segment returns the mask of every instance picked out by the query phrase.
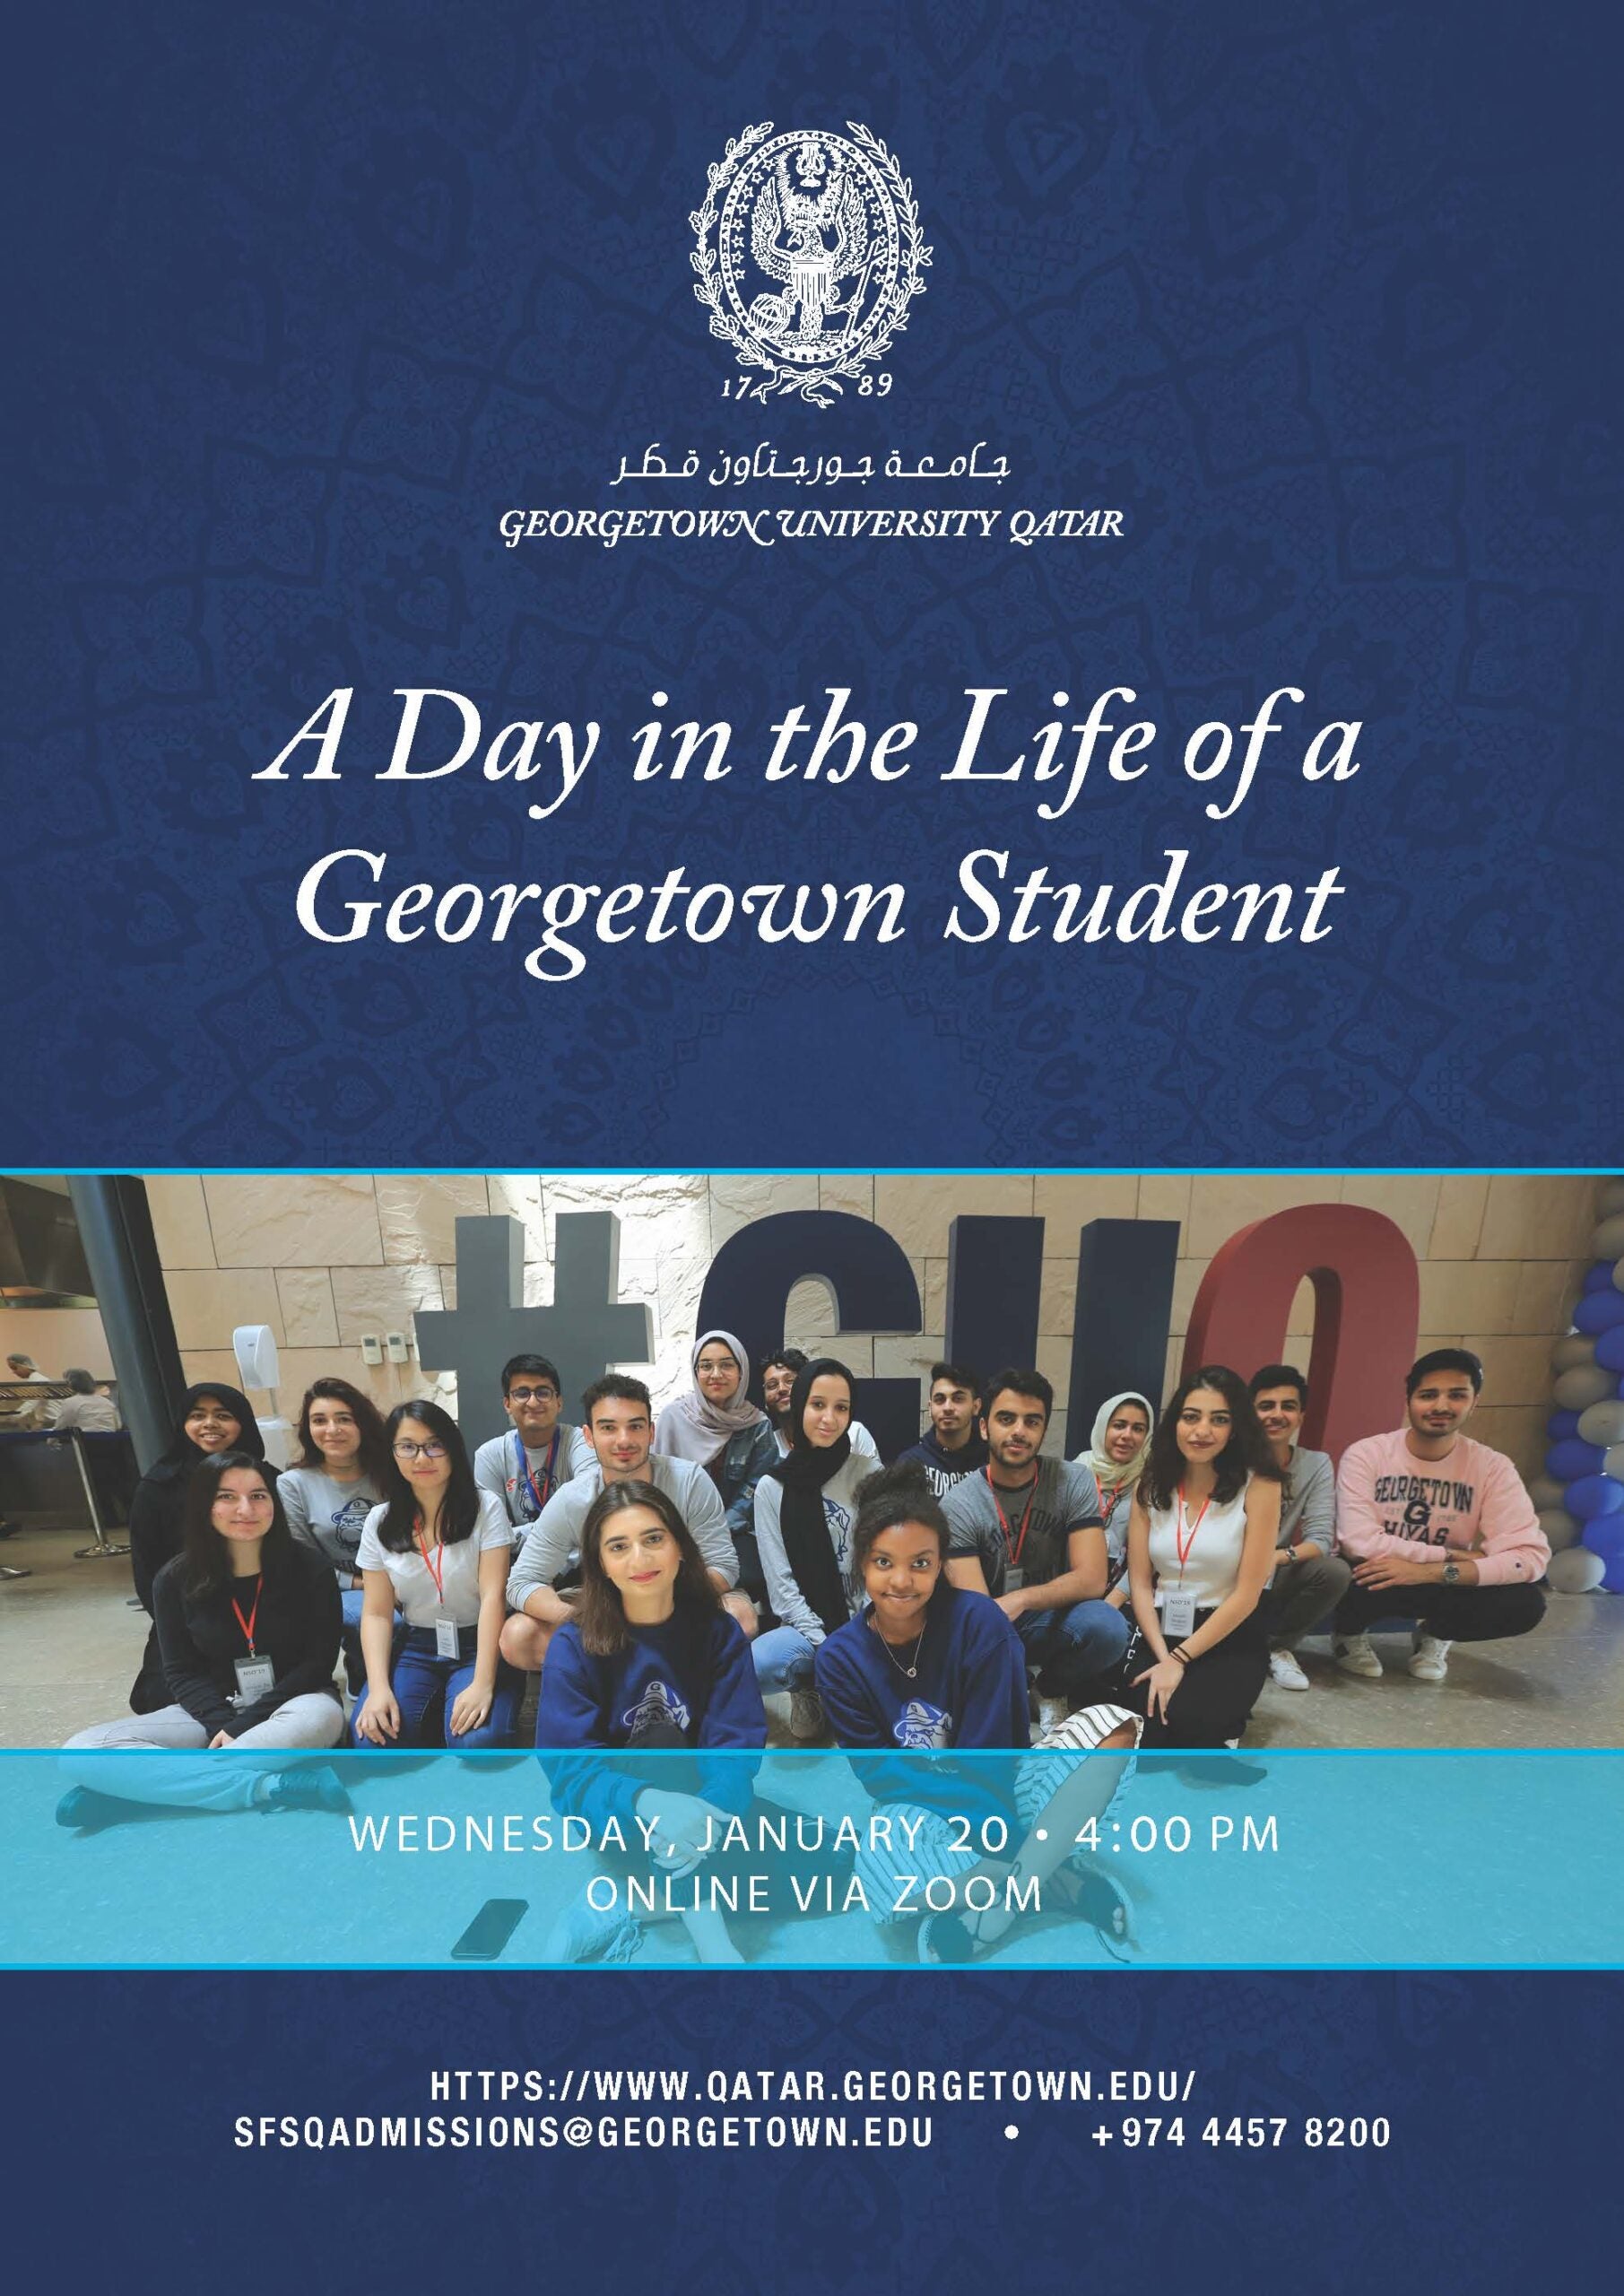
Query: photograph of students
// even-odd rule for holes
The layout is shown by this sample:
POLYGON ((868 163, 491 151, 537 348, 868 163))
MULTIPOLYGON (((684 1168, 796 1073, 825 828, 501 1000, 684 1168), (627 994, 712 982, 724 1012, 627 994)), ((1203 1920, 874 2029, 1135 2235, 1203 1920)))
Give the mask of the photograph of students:
POLYGON ((357 1555, 367 1516, 386 1498, 391 1454, 382 1416, 369 1398, 343 1378, 326 1376, 313 1382, 303 1398, 298 1424, 300 1460, 278 1476, 278 1493, 294 1539, 323 1556, 334 1571, 340 1592, 345 1665, 351 1692, 359 1692, 366 1680, 360 1636, 364 1589, 357 1555))
POLYGON ((742 1343, 731 1333, 714 1329, 702 1334, 690 1352, 694 1390, 668 1405, 659 1415, 652 1448, 654 1455, 689 1461, 704 1468, 717 1487, 737 1560, 739 1586, 755 1602, 765 1600, 765 1587, 751 1525, 753 1494, 760 1477, 774 1467, 780 1457, 769 1415, 747 1398, 750 1362, 742 1343))
POLYGON ((981 1427, 990 1454, 984 1469, 955 1484, 942 1502, 952 1537, 947 1573, 955 1584, 998 1601, 1023 1643, 1029 1665, 1038 1669, 1040 1727, 1050 1729, 1114 1676, 1126 1650, 1130 1632, 1123 1613, 1105 1600, 1110 1574, 1098 1487, 1087 1466, 1039 1454, 1054 1405, 1051 1383, 1038 1370, 1010 1367, 988 1378, 981 1427))
POLYGON ((988 1449, 980 1432, 980 1380, 969 1368, 939 1361, 932 1368, 928 1402, 931 1423, 917 1443, 899 1455, 899 1463, 916 1463, 923 1467, 938 1499, 965 1476, 986 1466, 988 1449))
MULTIPOLYGON (((790 1407, 795 1377, 810 1360, 803 1350, 787 1346, 766 1359, 762 1368, 763 1394, 779 1457, 786 1456, 790 1447, 789 1424, 790 1407)), ((879 1462, 878 1446, 869 1430, 855 1419, 848 1429, 853 1451, 868 1457, 877 1465, 879 1462)))
POLYGON ((518 1531, 537 1518, 554 1492, 593 1464, 594 1456, 586 1431, 561 1419, 561 1378, 551 1361, 534 1352, 511 1357, 502 1369, 502 1400, 511 1423, 510 1432, 484 1440, 473 1453, 473 1471, 477 1485, 500 1500, 510 1524, 518 1531))
POLYGON ((195 1462, 184 1485, 180 1552, 160 1569, 152 1587, 166 1700, 160 1708, 82 1731, 65 1743, 65 1754, 190 1751, 217 1758, 191 1762, 97 1760, 85 1765, 56 1813, 61 1825, 91 1831, 117 1820, 131 1802, 204 1810, 345 1808, 348 1800, 334 1771, 320 1764, 282 1770, 231 1761, 232 1752, 331 1748, 343 1737, 343 1715, 333 1677, 339 1648, 339 1595, 333 1571, 320 1557, 293 1541, 275 1489, 274 1472, 250 1451, 230 1449, 195 1462))
POLYGON ((513 1744, 523 1683, 499 1656, 512 1529, 499 1500, 478 1490, 456 1422, 431 1400, 414 1400, 396 1406, 386 1424, 392 1456, 385 1500, 366 1519, 358 1556, 365 1587, 360 1633, 368 1684, 351 1718, 355 1743, 400 1748, 442 1745, 473 1752, 513 1744), (407 1631, 395 1646, 395 1613, 398 1605, 407 1631))
MULTIPOLYGON (((712 1827, 751 1808, 757 1764, 736 1755, 765 1747, 766 1718, 747 1644, 671 1495, 647 1479, 612 1482, 595 1496, 580 1527, 580 1590, 575 1610, 552 1636, 540 1692, 536 1743, 546 1752, 692 1749, 692 1762, 661 1760, 657 1787, 642 1784, 628 1767, 576 1761, 545 1762, 554 1811, 587 1816, 595 1828, 616 1817, 630 1838, 635 1817, 657 1826, 658 1873, 678 1882, 704 1865, 712 1827)), ((621 1962, 634 1958, 643 1942, 643 1925, 623 1904, 598 1910, 582 1895, 567 1909, 551 1935, 546 1958, 560 1962, 621 1962)), ((724 1911, 701 1905, 679 1916, 701 1962, 740 1962, 724 1911)), ((647 1872, 630 1853, 613 1870, 647 1872)))
POLYGON ((1255 1371, 1248 1386, 1254 1406, 1283 1480, 1281 1512, 1272 1577, 1259 1600, 1259 1613, 1269 1642, 1271 1679, 1281 1689, 1306 1692, 1311 1684, 1295 1652, 1298 1639, 1329 1618, 1349 1587, 1350 1566, 1334 1552, 1336 1512, 1334 1469, 1328 1454, 1303 1448, 1298 1440, 1309 1395, 1305 1377, 1296 1367, 1272 1363, 1255 1371))
POLYGON ((876 1465, 872 1457, 854 1452, 849 1431, 854 1383, 849 1370, 833 1358, 809 1360, 795 1375, 789 1409, 790 1449, 756 1488, 754 1526, 770 1604, 779 1623, 759 1637, 752 1648, 757 1677, 762 1694, 791 1693, 791 1734, 801 1738, 820 1735, 824 1726, 812 1683, 816 1647, 850 1617, 861 1593, 851 1568, 857 1488, 876 1465))
MULTIPOLYGON (((194 1470, 205 1459, 236 1449, 263 1459, 265 1446, 252 1406, 239 1390, 215 1382, 203 1382, 185 1391, 171 1442, 137 1483, 130 1502, 127 1526, 135 1594, 150 1617, 154 1615, 152 1587, 158 1573, 182 1548, 187 1484, 194 1470)), ((128 1698, 132 1711, 139 1715, 159 1710, 172 1703, 163 1674, 155 1622, 149 1634, 139 1672, 128 1698)))
POLYGON ((1127 1529, 1133 1492, 1148 1458, 1155 1414, 1147 1398, 1133 1390, 1109 1396, 1095 1415, 1089 1448, 1073 1460, 1094 1476, 1105 1533, 1113 1598, 1119 1606, 1127 1600, 1125 1578, 1127 1529))
POLYGON ((554 1494, 525 1535, 511 1563, 507 1589, 508 1616, 500 1644, 507 1662, 525 1672, 542 1668, 551 1634, 573 1614, 568 1592, 578 1568, 582 1526, 593 1502, 604 1487, 630 1481, 648 1481, 673 1500, 692 1536, 728 1611, 748 1637, 756 1631, 755 1605, 737 1587, 737 1562, 719 1492, 705 1468, 690 1460, 650 1455, 655 1424, 648 1390, 643 1382, 613 1372, 591 1384, 583 1398, 583 1416, 595 1457, 592 1465, 554 1494))
POLYGON ((1533 1631, 1545 1614, 1543 1578, 1551 1553, 1529 1495, 1509 1458, 1460 1432, 1481 1394, 1483 1365, 1470 1351, 1445 1347, 1423 1355, 1408 1373, 1406 1424, 1352 1444, 1342 1455, 1337 1485, 1337 1534, 1340 1548, 1352 1561, 1352 1585, 1336 1611, 1334 1653, 1338 1665, 1353 1675, 1379 1679, 1384 1668, 1370 1639, 1370 1629, 1384 1617, 1415 1621, 1407 1672, 1431 1684, 1445 1682, 1451 1644, 1514 1638, 1533 1631))
MULTIPOLYGON (((865 1841, 855 1866, 876 1921, 886 1929, 914 1918, 898 1908, 899 1868, 926 1883, 960 1883, 971 1874, 1037 1881, 1051 1911, 1058 1900, 1051 1879, 1068 1860, 1083 1821, 1104 1813, 1122 1783, 1141 1726, 1124 1706, 1105 1703, 1077 1713, 1031 1753, 1024 1648, 1006 1615, 990 1597, 956 1587, 945 1575, 951 1533, 942 1508, 918 1462, 903 1460, 863 1482, 853 1539, 852 1565, 864 1594, 864 1607, 819 1645, 814 1660, 817 1692, 838 1744, 865 1758, 853 1767, 860 1785, 889 1817, 906 1852, 865 1841), (964 1836, 950 1821, 961 1812, 978 1833, 984 1819, 1002 1820, 1009 1831, 1007 1857, 970 1860, 953 1848, 964 1836), (916 1756, 944 1751, 1021 1750, 1020 1762, 942 1765, 916 1756), (1122 1759, 1085 1764, 1064 1759, 1097 1750, 1122 1759), (1047 1839, 1034 1839, 1040 1819, 1047 1839)), ((965 1961, 997 1944, 1015 1917, 1003 1902, 977 1909, 963 1904, 924 1919, 918 1936, 921 1959, 965 1961)), ((1081 1858, 1067 1875, 1064 1896, 1118 1941, 1126 1934, 1124 1902, 1081 1858)))
POLYGON ((1133 1612, 1151 1663, 1134 1674, 1125 1701, 1147 1717, 1142 1748, 1219 1748, 1238 1742, 1268 1674, 1268 1641, 1257 1606, 1279 1542, 1281 1477, 1243 1382, 1231 1370, 1205 1367, 1182 1383, 1161 1415, 1130 1510, 1128 1570, 1133 1612))

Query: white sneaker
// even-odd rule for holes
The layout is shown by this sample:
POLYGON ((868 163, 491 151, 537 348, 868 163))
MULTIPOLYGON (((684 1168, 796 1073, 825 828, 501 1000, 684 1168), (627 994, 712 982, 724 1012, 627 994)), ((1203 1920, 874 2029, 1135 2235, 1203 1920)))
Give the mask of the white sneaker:
POLYGON ((1040 1738, 1061 1726, 1069 1718, 1071 1709, 1069 1701, 1064 1698, 1045 1698, 1038 1699, 1038 1731, 1040 1738))
POLYGON ((1411 1657, 1408 1663, 1408 1671, 1413 1679, 1440 1684, 1446 1679, 1448 1655, 1453 1644, 1421 1631, 1416 1631, 1411 1657))
POLYGON ((825 1734, 825 1717, 816 1692, 809 1690, 796 1690, 792 1692, 789 1722, 791 1735, 797 1740, 812 1740, 825 1734))
POLYGON ((1368 1633, 1361 1632, 1335 1639, 1333 1646, 1335 1663, 1342 1671, 1368 1679, 1380 1679, 1384 1671, 1380 1658, 1375 1651, 1368 1633))
POLYGON ((1309 1680, 1292 1650, 1282 1647, 1271 1651, 1269 1663, 1271 1677, 1275 1685, 1282 1689, 1296 1692, 1307 1692, 1310 1687, 1309 1680))

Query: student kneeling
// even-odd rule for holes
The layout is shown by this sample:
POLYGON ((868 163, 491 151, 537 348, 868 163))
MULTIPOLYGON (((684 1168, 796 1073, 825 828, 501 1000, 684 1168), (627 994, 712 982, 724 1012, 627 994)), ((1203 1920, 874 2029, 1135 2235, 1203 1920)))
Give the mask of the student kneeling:
POLYGON ((229 1450, 194 1466, 187 1488, 181 1552, 158 1571, 152 1588, 159 1656, 170 1704, 80 1732, 66 1743, 66 1753, 145 1750, 195 1751, 220 1758, 194 1763, 92 1761, 57 1808, 58 1823, 90 1830, 116 1820, 122 1802, 213 1810, 347 1805, 337 1778, 322 1764, 279 1770, 229 1759, 233 1751, 330 1748, 343 1736, 343 1714, 333 1680, 342 1626, 338 1589, 330 1564, 294 1544, 268 1468, 250 1453, 229 1450))
POLYGON ((357 1742, 400 1747, 444 1745, 473 1752, 513 1744, 523 1684, 499 1656, 512 1529, 499 1500, 478 1489, 462 1436, 447 1412, 428 1400, 396 1406, 387 1423, 392 1459, 388 1498, 367 1518, 357 1557, 364 1587, 360 1637, 369 1684, 351 1719, 357 1742), (408 1629, 391 1668, 395 1609, 397 1603, 408 1629))
POLYGON ((1129 1516, 1128 1571, 1134 1617, 1153 1663, 1134 1675, 1125 1699, 1146 1716, 1143 1749, 1221 1747, 1239 1740, 1269 1672, 1269 1646, 1257 1605, 1275 1556, 1281 1506, 1281 1475, 1242 1380, 1229 1369, 1209 1366, 1181 1384, 1159 1423, 1129 1516))

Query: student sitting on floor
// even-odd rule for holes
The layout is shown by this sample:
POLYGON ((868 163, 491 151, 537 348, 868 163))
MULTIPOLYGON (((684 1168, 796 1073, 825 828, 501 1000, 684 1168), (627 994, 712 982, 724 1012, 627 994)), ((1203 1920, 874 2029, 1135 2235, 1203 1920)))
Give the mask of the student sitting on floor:
POLYGON ((1297 1641, 1331 1614, 1350 1584, 1350 1566, 1333 1552, 1335 1532, 1335 1476, 1330 1455, 1301 1447, 1298 1440, 1309 1392, 1303 1373, 1290 1365, 1272 1364, 1258 1370, 1248 1385, 1250 1394, 1275 1462, 1282 1472, 1282 1507, 1272 1576, 1260 1600, 1259 1612, 1269 1640, 1271 1677, 1279 1688, 1305 1692, 1311 1685, 1295 1654, 1297 1641))
POLYGON ((339 1589, 329 1564, 292 1540, 269 1469, 252 1453, 230 1450, 195 1464, 187 1478, 181 1552, 159 1570, 152 1590, 160 1657, 169 1704, 80 1732, 66 1743, 67 1754, 94 1754, 56 1813, 60 1824, 92 1831, 119 1817, 124 1803, 144 1803, 204 1810, 347 1806, 338 1779, 322 1764, 280 1770, 230 1760, 235 1752, 333 1747, 343 1736, 343 1716, 333 1679, 340 1633, 339 1589), (168 1758, 178 1748, 210 1757, 190 1763, 168 1758), (143 1750, 159 1753, 152 1761, 125 1758, 143 1750))
POLYGON ((368 1517, 357 1557, 365 1580, 361 1638, 369 1684, 351 1719, 356 1743, 397 1747, 440 1746, 473 1751, 509 1745, 514 1740, 523 1683, 499 1655, 512 1528, 498 1499, 478 1489, 456 1422, 432 1401, 418 1400, 398 1405, 386 1422, 392 1454, 388 1498, 368 1517), (395 1610, 398 1604, 408 1631, 393 1662, 395 1610))
POLYGON ((1039 1371, 1011 1367, 988 1378, 981 1427, 990 1455, 984 1469, 955 1484, 942 1504, 952 1535, 947 1573, 955 1585, 992 1596, 1006 1613, 1037 1674, 1040 1726, 1052 1729, 1078 1702, 1090 1703, 1098 1684, 1113 1680, 1129 1641, 1124 1613, 1106 1601, 1109 1568, 1098 1486, 1082 1465, 1039 1455, 1053 1409, 1053 1387, 1039 1371))
POLYGON ((1353 1584, 1335 1613, 1335 1661, 1349 1674, 1375 1680, 1384 1672, 1368 1631, 1384 1616, 1415 1621, 1408 1672, 1418 1681, 1444 1683, 1452 1642, 1507 1639, 1532 1631, 1544 1615, 1543 1577, 1551 1553, 1528 1493, 1508 1458, 1460 1432, 1482 1390, 1482 1363, 1468 1351, 1446 1347, 1423 1355, 1408 1373, 1406 1426, 1350 1444, 1342 1457, 1338 1483, 1338 1542, 1353 1564, 1353 1584))
MULTIPOLYGON (((938 1900, 951 1884, 957 1902, 924 1919, 917 1944, 921 1961, 967 1961, 999 1942, 1012 1920, 1008 1885, 1045 1887, 1071 1859, 1081 1827, 1104 1814, 1120 1786, 1141 1726, 1124 1707, 1103 1703, 1077 1712, 1030 1752, 1024 1646, 1001 1607, 988 1596, 956 1587, 945 1575, 951 1534, 923 1465, 902 1460, 863 1483, 853 1542, 853 1568, 867 1597, 861 1611, 821 1642, 814 1655, 817 1691, 838 1745, 864 1757, 853 1769, 880 1813, 894 1821, 895 1849, 872 1836, 855 1865, 874 1921, 887 1930, 920 1914, 919 1892, 932 1882, 938 1900), (942 1764, 927 1757, 946 1750, 1020 1749, 1020 1762, 942 1764), (959 1818, 968 1819, 976 1841, 997 1841, 998 1855, 966 1857, 959 1818), (1096 1750, 1120 1758, 1083 1766, 1074 1758, 1096 1750), (901 1890, 902 1866, 917 1886, 901 1890)), ((1051 1907, 1060 1893, 1113 1941, 1125 1935, 1125 1912, 1117 1895, 1079 1856, 1067 1880, 1048 1892, 1051 1907)))
POLYGON ((1132 1507, 1129 1531, 1129 1578, 1134 1617, 1152 1662, 1134 1675, 1125 1701, 1146 1716, 1143 1749, 1223 1747, 1238 1742, 1268 1674, 1268 1642, 1257 1606, 1277 1544, 1281 1510, 1281 1476, 1242 1380, 1231 1370, 1213 1365, 1184 1380, 1161 1416, 1132 1507))
MULTIPOLYGON (((693 1760, 678 1762, 665 1751, 644 1785, 633 1765, 564 1761, 545 1762, 555 1812, 590 1817, 596 1831, 614 1817, 635 1841, 634 1818, 657 1828, 655 1872, 676 1883, 707 1864, 715 1828, 751 1808, 757 1763, 719 1757, 725 1750, 760 1750, 766 1743, 766 1718, 748 1645, 672 1498, 648 1481, 612 1482, 596 1496, 581 1526, 579 1603, 550 1639, 538 1709, 536 1745, 548 1752, 692 1749, 693 1760)), ((563 1914, 549 1943, 547 1959, 566 1963, 622 1961, 636 1958, 644 1932, 615 1892, 616 1902, 599 1910, 585 1892, 563 1914)), ((723 1913, 700 1901, 680 1916, 699 1960, 711 1964, 741 1961, 723 1913)), ((648 1875, 647 1857, 632 1853, 612 1861, 617 1878, 648 1875)))

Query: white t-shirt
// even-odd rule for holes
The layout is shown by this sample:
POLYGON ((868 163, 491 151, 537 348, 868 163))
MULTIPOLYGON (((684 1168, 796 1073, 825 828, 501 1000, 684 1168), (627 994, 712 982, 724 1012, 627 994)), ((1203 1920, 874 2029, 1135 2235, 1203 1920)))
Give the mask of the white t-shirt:
POLYGON ((1172 1509, 1149 1510, 1150 1557, 1157 1579, 1156 1596, 1159 1608, 1168 1588, 1194 1594, 1197 1610, 1213 1609, 1232 1593, 1238 1579, 1246 1534, 1246 1504, 1252 1479, 1249 1474, 1240 1492, 1225 1505, 1211 1500, 1203 1514, 1199 1507, 1181 1512, 1177 1500, 1172 1509), (1180 1537, 1187 1550, 1182 1570, 1177 1554, 1180 1537))
POLYGON ((428 1554, 441 1575, 443 1594, 417 1545, 403 1553, 383 1547, 378 1535, 386 1509, 378 1506, 367 1517, 356 1559, 358 1570, 385 1570, 392 1580, 397 1605, 410 1627, 431 1628, 439 1615, 449 1616, 460 1628, 476 1625, 480 1611, 479 1556, 486 1548, 510 1548, 514 1535, 500 1501, 488 1492, 481 1494, 476 1527, 468 1538, 441 1549, 430 1545, 428 1554))

